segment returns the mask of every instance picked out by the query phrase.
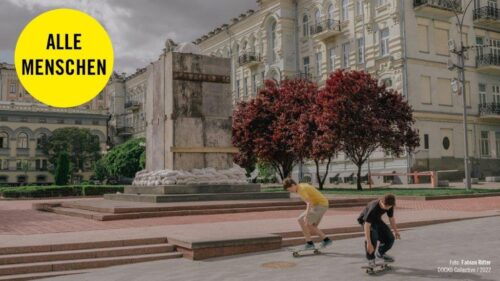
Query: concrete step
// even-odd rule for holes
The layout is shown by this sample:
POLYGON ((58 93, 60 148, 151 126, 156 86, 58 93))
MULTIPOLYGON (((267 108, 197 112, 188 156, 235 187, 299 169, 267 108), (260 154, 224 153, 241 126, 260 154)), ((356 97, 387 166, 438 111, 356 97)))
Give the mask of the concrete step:
POLYGON ((270 199, 280 199, 289 198, 290 194, 287 192, 244 192, 240 193, 217 193, 195 194, 183 194, 161 195, 157 195, 145 194, 141 195, 133 194, 104 194, 105 199, 122 201, 143 202, 155 203, 178 202, 207 201, 230 200, 247 200, 270 199))
MULTIPOLYGON (((113 213, 87 210, 78 208, 78 206, 70 207, 52 207, 45 210, 56 213, 71 216, 80 217, 97 220, 104 221, 127 219, 152 218, 153 217, 181 216, 199 215, 218 214, 240 213, 255 212, 293 210, 304 209, 304 205, 293 204, 291 205, 266 206, 254 207, 247 207, 243 204, 238 207, 214 209, 211 208, 207 209, 179 210, 165 211, 157 211, 118 213, 113 213)), ((337 204, 338 203, 331 205, 331 208, 337 208, 354 207, 359 206, 359 203, 343 203, 337 204)))
POLYGON ((110 240, 86 242, 52 244, 38 245, 32 245, 8 247, 0 247, 0 258, 3 255, 8 255, 28 253, 27 254, 48 252, 67 251, 72 251, 90 249, 96 249, 109 248, 124 247, 144 245, 167 244, 167 237, 151 237, 149 238, 126 239, 116 240, 110 240))
POLYGON ((0 281, 21 281, 36 280, 40 279, 56 277, 60 276, 64 276, 80 274, 91 272, 93 270, 76 270, 72 271, 68 271, 50 272, 32 273, 24 274, 19 274, 3 276, 0 276, 0 281))
MULTIPOLYGON (((351 233, 329 234, 327 234, 327 238, 328 237, 332 240, 339 240, 360 237, 364 236, 364 233, 360 232, 351 232, 351 233)), ((299 236, 301 237, 293 237, 283 238, 282 243, 282 247, 288 247, 302 245, 305 243, 304 236, 299 236)), ((318 237, 312 237, 313 241, 317 243, 321 242, 321 239, 318 237)))
POLYGON ((28 254, 22 254, 0 255, 0 265, 31 263, 68 260, 89 259, 125 256, 133 256, 151 254, 167 253, 175 251, 175 246, 170 244, 154 244, 152 245, 145 245, 99 249, 94 249, 71 251, 58 251, 38 253, 28 254))
POLYGON ((177 258, 182 258, 182 253, 174 252, 172 253, 163 253, 157 254, 139 255, 120 257, 112 257, 89 259, 85 259, 65 261, 57 261, 47 262, 31 263, 11 265, 0 265, 0 276, 46 272, 56 272, 74 270, 79 270, 93 268, 98 268, 118 265, 143 262, 158 260, 177 258))

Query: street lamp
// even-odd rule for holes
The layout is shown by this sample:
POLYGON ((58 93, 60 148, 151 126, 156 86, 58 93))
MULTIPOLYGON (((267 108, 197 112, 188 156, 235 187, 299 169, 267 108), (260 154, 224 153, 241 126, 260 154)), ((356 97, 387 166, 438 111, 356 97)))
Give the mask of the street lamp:
MULTIPOLYGON (((470 46, 464 46, 462 30, 466 12, 473 0, 470 0, 467 4, 464 10, 453 9, 453 11, 457 20, 457 24, 459 28, 460 44, 457 49, 457 47, 454 40, 449 40, 448 45, 450 52, 457 56, 457 65, 451 61, 448 61, 448 69, 451 71, 456 68, 458 73, 458 80, 454 79, 452 83, 452 88, 456 89, 456 92, 462 95, 463 105, 463 117, 464 139, 464 152, 465 188, 470 191, 471 187, 471 182, 469 157, 468 144, 467 104, 465 89, 465 55, 469 48, 473 48, 470 46), (459 16, 460 12, 462 14, 461 19, 459 16)), ((451 7, 456 7, 455 4, 456 0, 447 0, 451 7)))

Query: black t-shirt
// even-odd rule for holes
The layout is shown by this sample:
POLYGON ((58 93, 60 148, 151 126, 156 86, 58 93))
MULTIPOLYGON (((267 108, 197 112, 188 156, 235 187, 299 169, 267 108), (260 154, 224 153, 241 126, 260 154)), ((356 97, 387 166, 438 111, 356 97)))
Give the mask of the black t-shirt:
POLYGON ((393 217, 393 212, 394 207, 392 207, 388 210, 385 210, 380 207, 379 203, 379 199, 370 202, 361 213, 357 220, 360 224, 364 224, 364 222, 375 223, 382 222, 381 218, 383 214, 387 213, 388 217, 393 217))

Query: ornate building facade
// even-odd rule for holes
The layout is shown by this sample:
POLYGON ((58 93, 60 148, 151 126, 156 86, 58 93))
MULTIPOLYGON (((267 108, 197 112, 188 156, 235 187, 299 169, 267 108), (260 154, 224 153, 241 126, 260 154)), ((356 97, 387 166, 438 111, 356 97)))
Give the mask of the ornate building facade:
MULTIPOLYGON (((108 119, 106 99, 102 93, 96 98, 90 102, 77 108, 65 109, 49 107, 38 102, 29 95, 19 82, 13 65, 2 63, 0 69, 0 184, 24 184, 28 183, 49 184, 54 182, 53 176, 50 171, 52 167, 48 161, 47 156, 40 150, 40 141, 43 136, 49 136, 55 130, 59 128, 70 127, 86 128, 99 138, 102 151, 106 151, 108 135, 107 128, 108 119)), ((79 172, 76 176, 83 180, 88 180, 91 175, 92 167, 88 166, 85 170, 79 172)))
MULTIPOLYGON (((442 173, 441 177, 462 180, 464 167, 464 132, 462 124, 463 98, 453 92, 451 82, 458 74, 447 69, 448 60, 454 59, 448 49, 448 41, 452 39, 459 43, 460 38, 453 9, 464 7, 468 1, 406 0, 260 0, 256 11, 250 10, 229 22, 211 31, 194 42, 201 48, 204 54, 232 58, 233 102, 253 98, 265 79, 281 80, 287 77, 305 77, 323 85, 329 73, 339 68, 355 70, 365 70, 377 77, 380 81, 400 92, 413 107, 416 124, 421 136, 421 145, 414 154, 397 158, 380 151, 373 154, 364 170, 366 175, 369 164, 372 172, 384 173, 437 170, 450 170, 459 172, 442 173)), ((463 38, 466 45, 480 45, 469 50, 466 62, 466 77, 465 86, 469 125, 468 137, 473 178, 500 174, 500 19, 497 0, 475 0, 464 16, 463 38)), ((331 166, 330 181, 353 180, 355 166, 340 154, 331 166)), ((313 174, 314 165, 307 164, 295 172, 296 178, 313 174)), ((403 182, 407 181, 405 176, 381 177, 373 180, 403 182)))

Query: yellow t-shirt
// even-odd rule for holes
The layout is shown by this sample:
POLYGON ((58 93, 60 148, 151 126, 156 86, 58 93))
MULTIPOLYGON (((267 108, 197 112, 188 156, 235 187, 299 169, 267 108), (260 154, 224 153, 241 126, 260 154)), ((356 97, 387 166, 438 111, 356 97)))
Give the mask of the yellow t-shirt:
POLYGON ((319 191, 313 186, 309 184, 305 183, 300 183, 302 184, 298 184, 298 189, 297 191, 300 197, 304 200, 305 200, 309 201, 312 205, 316 206, 318 205, 328 207, 329 205, 328 199, 319 191))

